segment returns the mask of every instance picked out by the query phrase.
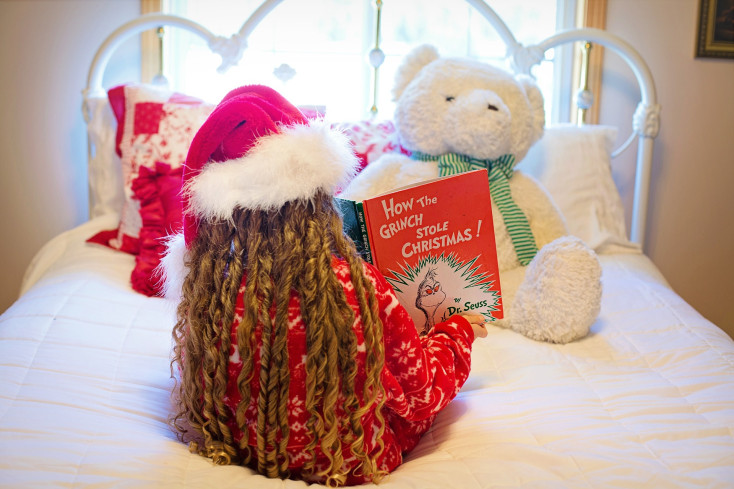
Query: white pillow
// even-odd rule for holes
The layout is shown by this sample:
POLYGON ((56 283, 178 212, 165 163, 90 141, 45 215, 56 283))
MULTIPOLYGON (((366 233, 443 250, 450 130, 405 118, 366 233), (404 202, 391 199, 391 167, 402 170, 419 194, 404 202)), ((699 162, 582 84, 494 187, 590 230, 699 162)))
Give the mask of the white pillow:
POLYGON ((627 237, 622 200, 612 178, 611 165, 611 154, 618 130, 608 126, 576 126, 569 123, 546 127, 543 138, 535 143, 517 168, 535 178, 546 188, 564 217, 570 233, 580 238, 598 253, 639 251, 639 246, 630 242, 627 237))
POLYGON ((91 218, 113 212, 119 214, 122 210, 124 199, 122 169, 120 159, 115 150, 116 140, 117 122, 111 108, 107 96, 88 99, 88 106, 91 119, 87 129, 91 145, 89 149, 91 153, 88 166, 88 176, 90 196, 90 214, 91 218))

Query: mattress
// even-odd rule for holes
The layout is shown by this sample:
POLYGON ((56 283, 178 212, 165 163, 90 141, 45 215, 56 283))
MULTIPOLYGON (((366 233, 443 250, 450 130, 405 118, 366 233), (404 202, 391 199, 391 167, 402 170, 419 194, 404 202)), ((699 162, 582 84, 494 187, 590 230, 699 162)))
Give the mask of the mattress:
MULTIPOLYGON (((734 342, 682 300, 643 254, 602 254, 603 310, 587 338, 563 346, 537 342, 499 327, 491 327, 487 339, 475 341, 470 378, 456 399, 438 416, 436 423, 402 465, 380 485, 386 488, 488 488, 691 487, 724 488, 734 485, 734 342)), ((175 313, 169 302, 133 292, 128 281, 134 257, 83 241, 95 232, 115 224, 115 217, 107 214, 55 238, 37 255, 25 278, 22 297, 0 317, 0 488, 72 487, 179 488, 246 488, 306 487, 305 482, 270 480, 245 468, 213 466, 209 460, 189 453, 168 428, 171 334, 175 313)))

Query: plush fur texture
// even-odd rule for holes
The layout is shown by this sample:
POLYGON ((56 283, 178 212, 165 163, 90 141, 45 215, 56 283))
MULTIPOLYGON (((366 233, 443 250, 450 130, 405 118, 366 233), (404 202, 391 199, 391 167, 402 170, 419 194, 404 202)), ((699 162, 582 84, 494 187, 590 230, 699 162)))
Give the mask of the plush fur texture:
POLYGON ((166 242, 166 250, 157 269, 157 274, 160 278, 162 282, 162 289, 164 298, 177 302, 180 302, 184 280, 189 271, 185 263, 187 249, 183 233, 178 233, 169 237, 166 242))
POLYGON ((257 142, 244 156, 222 162, 208 163, 196 177, 187 182, 185 190, 189 197, 188 212, 208 220, 223 220, 229 218, 234 207, 267 210, 277 209, 286 202, 300 200, 309 201, 320 189, 330 193, 343 186, 353 177, 358 163, 345 136, 329 129, 326 124, 313 123, 309 125, 297 125, 281 128, 281 132, 258 138, 257 142))
MULTIPOLYGON (((543 134, 544 116, 542 95, 532 79, 523 76, 515 77, 501 69, 471 60, 440 57, 433 46, 421 46, 410 53, 398 71, 394 91, 396 100, 395 123, 402 145, 409 150, 435 155, 458 153, 482 159, 495 158, 509 153, 514 154, 517 162, 521 161, 529 149, 543 134)), ((526 215, 540 251, 528 267, 521 267, 501 214, 493 201, 493 217, 506 317, 497 323, 537 340, 562 343, 584 337, 598 314, 601 294, 600 267, 597 257, 582 241, 568 236, 562 216, 547 193, 536 181, 517 171, 509 181, 513 198, 526 215)), ((393 154, 383 156, 360 173, 342 193, 348 198, 363 199, 403 186, 438 177, 437 163, 413 160, 403 155, 393 154)))

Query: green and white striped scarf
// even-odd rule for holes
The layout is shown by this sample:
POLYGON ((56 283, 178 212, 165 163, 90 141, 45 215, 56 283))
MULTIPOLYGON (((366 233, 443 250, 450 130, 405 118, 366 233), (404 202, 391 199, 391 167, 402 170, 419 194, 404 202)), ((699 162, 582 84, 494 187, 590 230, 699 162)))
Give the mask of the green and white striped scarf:
POLYGON ((488 169, 490 191, 492 199, 500 210, 520 263, 525 266, 533 259, 537 252, 537 246, 527 218, 524 213, 512 198, 509 181, 513 174, 514 155, 508 154, 493 160, 485 160, 472 158, 468 156, 452 153, 439 156, 434 156, 414 151, 411 158, 423 161, 438 161, 439 177, 448 176, 473 170, 488 169))

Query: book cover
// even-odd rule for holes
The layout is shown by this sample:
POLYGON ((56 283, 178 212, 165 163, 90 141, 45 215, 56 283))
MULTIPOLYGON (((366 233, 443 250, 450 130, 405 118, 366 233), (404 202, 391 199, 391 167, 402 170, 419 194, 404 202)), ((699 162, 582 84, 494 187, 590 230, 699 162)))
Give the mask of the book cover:
POLYGON ((420 333, 425 332, 436 323, 458 313, 482 314, 489 322, 502 318, 503 312, 487 170, 477 170, 417 184, 358 202, 336 198, 343 214, 346 232, 356 244, 364 259, 377 267, 395 290, 401 303, 410 314, 420 333))

